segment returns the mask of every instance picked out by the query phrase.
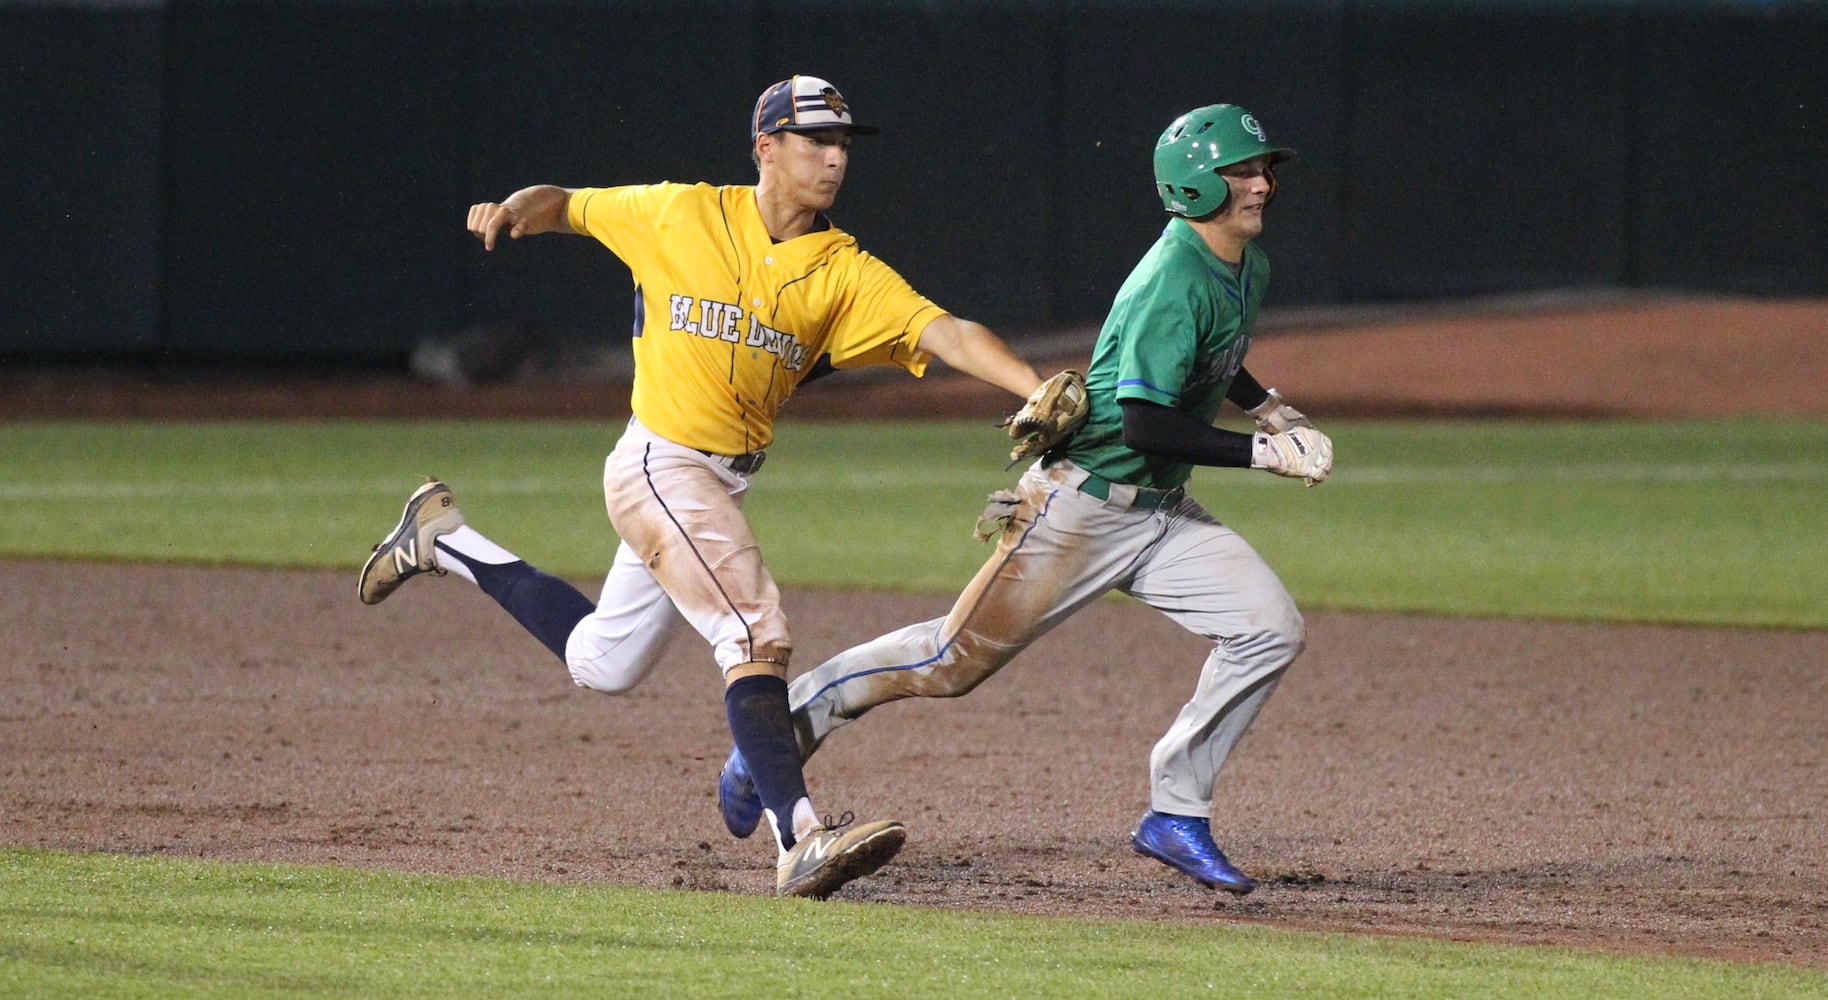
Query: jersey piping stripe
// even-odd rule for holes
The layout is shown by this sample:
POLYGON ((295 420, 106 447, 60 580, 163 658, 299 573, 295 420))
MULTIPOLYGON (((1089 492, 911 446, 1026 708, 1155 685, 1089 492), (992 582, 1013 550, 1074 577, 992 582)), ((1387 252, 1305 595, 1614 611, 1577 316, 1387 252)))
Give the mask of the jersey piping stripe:
POLYGON ((763 395, 764 401, 772 399, 774 394, 776 381, 780 370, 780 364, 769 365, 768 384, 763 395))
MULTIPOLYGON (((773 326, 778 320, 778 316, 786 291, 795 284, 809 279, 829 265, 830 261, 826 258, 819 261, 807 272, 785 282, 776 291, 772 308, 769 318, 769 325, 773 326)), ((764 399, 772 399, 775 388, 775 380, 781 365, 770 365, 769 374, 769 382, 764 399)), ((790 395, 792 390, 790 386, 781 401, 784 403, 786 395, 790 395)), ((803 375, 801 381, 805 381, 803 375)))
POLYGON ((587 219, 589 211, 589 205, 592 199, 602 192, 601 190, 594 190, 585 196, 583 205, 579 211, 579 215, 587 219))
POLYGON ((798 283, 809 279, 829 265, 829 259, 824 259, 815 264, 812 268, 805 273, 786 281, 777 289, 773 309, 770 314, 770 320, 771 326, 778 317, 784 293, 792 286, 798 283))
POLYGON ((1241 314, 1248 310, 1250 271, 1248 264, 1251 248, 1247 246, 1244 256, 1240 263, 1239 271, 1235 274, 1228 274, 1212 266, 1210 260, 1203 261, 1207 269, 1227 296, 1240 308, 1241 314))
POLYGON ((740 265, 741 250, 731 225, 728 208, 721 194, 718 201, 720 216, 726 231, 726 235, 731 247, 733 270, 740 299, 741 284, 743 275, 740 265))
POLYGON ((752 658, 755 652, 753 637, 749 622, 744 619, 713 570, 693 543, 690 535, 678 521, 655 486, 649 468, 652 445, 648 444, 643 447, 642 471, 650 491, 691 551, 732 613, 744 625, 746 645, 752 658))
MULTIPOLYGON (((731 250, 730 271, 734 275, 735 297, 739 304, 742 300, 742 286, 743 268, 741 264, 741 251, 731 226, 728 209, 721 189, 717 201, 720 217, 725 229, 731 250)), ((736 382, 735 372, 741 340, 730 345, 729 364, 727 375, 727 383, 733 386, 736 382)), ((747 425, 747 413, 742 416, 745 429, 747 425)), ((749 442, 745 432, 745 446, 749 442)))
MULTIPOLYGON (((820 698, 824 693, 850 680, 880 673, 919 669, 943 660, 947 652, 955 643, 957 633, 952 633, 939 644, 934 655, 918 662, 907 664, 884 666, 856 672, 835 679, 811 695, 805 702, 793 708, 796 712, 820 698)), ((1046 516, 1048 508, 1061 491, 1057 489, 1050 491, 1035 520, 1023 533, 1021 539, 1013 546, 1003 560, 1003 566, 1023 547, 1029 536, 1046 516)), ((964 616, 964 623, 968 623, 977 607, 976 603, 964 616)), ((979 595, 979 602, 990 588, 988 584, 979 595)))
POLYGON ((1142 379, 1128 379, 1118 381, 1117 388, 1140 386, 1149 390, 1163 395, 1178 403, 1180 399, 1179 394, 1154 385, 1142 379))
MULTIPOLYGON (((915 318, 927 309, 927 306, 923 306, 910 313, 904 323, 902 329, 904 333, 909 330, 915 318)), ((899 351, 901 342, 898 340, 891 351, 891 359, 897 359, 897 352, 899 351)), ((913 349, 917 353, 919 349, 917 343, 913 349)))

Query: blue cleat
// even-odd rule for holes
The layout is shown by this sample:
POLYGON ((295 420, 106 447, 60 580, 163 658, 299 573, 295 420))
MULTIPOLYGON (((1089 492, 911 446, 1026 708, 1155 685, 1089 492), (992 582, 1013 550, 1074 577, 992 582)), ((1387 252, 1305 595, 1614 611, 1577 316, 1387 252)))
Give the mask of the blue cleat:
POLYGON ((1256 882, 1232 865, 1212 839, 1207 818, 1166 814, 1151 810, 1143 816, 1132 836, 1133 847, 1139 854, 1156 859, 1208 886, 1241 896, 1254 890, 1256 882))
POLYGON ((739 751, 733 748, 720 774, 718 785, 718 800, 723 819, 730 833, 737 838, 747 838, 755 831, 761 819, 764 808, 746 764, 739 751))

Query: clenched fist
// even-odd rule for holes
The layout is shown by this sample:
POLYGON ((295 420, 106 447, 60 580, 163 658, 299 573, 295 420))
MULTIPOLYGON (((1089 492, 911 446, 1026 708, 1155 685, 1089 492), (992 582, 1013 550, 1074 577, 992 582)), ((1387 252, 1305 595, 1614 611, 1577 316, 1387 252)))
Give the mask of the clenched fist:
POLYGON ((1333 445, 1326 435, 1310 427, 1294 427, 1285 432, 1273 434, 1260 432, 1254 435, 1252 467, 1266 470, 1281 476, 1304 479, 1309 487, 1324 481, 1330 473, 1333 462, 1333 445))
POLYGON ((1254 419, 1260 431, 1271 434, 1280 434, 1297 427, 1312 428, 1313 424, 1302 412, 1285 403, 1278 390, 1270 388, 1266 401, 1245 412, 1254 419))

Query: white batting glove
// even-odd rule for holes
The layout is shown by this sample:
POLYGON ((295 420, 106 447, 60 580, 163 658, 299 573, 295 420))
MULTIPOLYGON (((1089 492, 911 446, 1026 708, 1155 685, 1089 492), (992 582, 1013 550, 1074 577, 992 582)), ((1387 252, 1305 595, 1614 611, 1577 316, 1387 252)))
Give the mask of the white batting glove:
POLYGON ((1277 389, 1270 388, 1266 401, 1244 412, 1254 419, 1260 430, 1269 434, 1281 434, 1293 428, 1314 428, 1312 422, 1301 412, 1284 402, 1277 389))
POLYGON ((1266 470, 1281 476, 1304 479, 1309 487, 1324 481, 1330 473, 1333 462, 1333 445, 1326 435, 1310 427, 1297 427, 1279 434, 1260 433, 1254 434, 1252 467, 1266 470))

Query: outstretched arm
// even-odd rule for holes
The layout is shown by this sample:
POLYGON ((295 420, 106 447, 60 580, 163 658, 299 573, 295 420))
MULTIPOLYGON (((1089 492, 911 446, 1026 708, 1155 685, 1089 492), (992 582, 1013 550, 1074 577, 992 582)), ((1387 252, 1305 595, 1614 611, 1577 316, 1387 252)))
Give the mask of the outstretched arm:
POLYGON ((1041 383, 1041 379, 1031 365, 1016 356, 1000 338, 984 325, 943 314, 929 323, 919 336, 917 348, 938 358, 950 367, 990 384, 1003 388, 1020 397, 1027 397, 1041 383))
POLYGON ((572 232, 566 216, 570 189, 549 185, 536 185, 516 191, 501 202, 488 202, 472 205, 468 214, 467 229, 481 239, 486 250, 493 250, 499 232, 505 227, 510 238, 518 239, 524 236, 552 232, 572 232))

